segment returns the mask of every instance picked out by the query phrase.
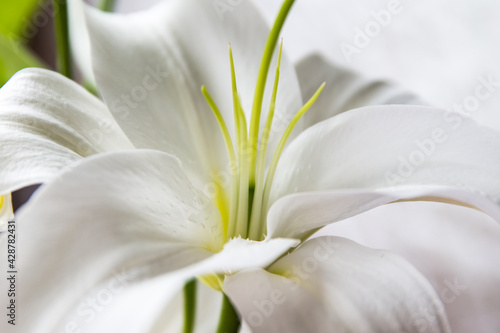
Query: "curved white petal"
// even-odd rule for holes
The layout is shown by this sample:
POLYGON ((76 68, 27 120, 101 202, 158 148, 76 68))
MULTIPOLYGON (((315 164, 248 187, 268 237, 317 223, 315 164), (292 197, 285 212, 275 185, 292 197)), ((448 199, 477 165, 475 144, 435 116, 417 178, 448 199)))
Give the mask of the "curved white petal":
POLYGON ((272 236, 297 237, 297 228, 302 228, 302 233, 308 228, 317 227, 346 218, 388 202, 409 199, 415 200, 458 201, 481 209, 500 220, 497 202, 500 197, 500 135, 495 131, 478 125, 471 120, 462 118, 458 115, 426 107, 406 106, 380 106, 359 109, 347 112, 311 127, 303 133, 288 147, 279 163, 270 202, 276 202, 269 213, 268 227, 272 236), (308 226, 290 222, 290 218, 307 221, 308 226), (300 193, 312 191, 322 192, 302 195, 300 193), (297 192, 295 197, 286 196, 297 192))
POLYGON ((320 230, 314 237, 322 235, 333 235, 347 238, 372 248, 383 248, 403 256, 423 274, 431 283, 444 304, 453 333, 486 333, 500 331, 500 323, 497 316, 500 311, 500 291, 496 286, 500 285, 500 229, 497 223, 487 216, 479 212, 461 207, 433 203, 410 202, 384 206, 340 223, 335 223, 320 230))
MULTIPOLYGON (((23 314, 31 319, 20 322, 23 332, 55 332, 63 329, 70 322, 76 322, 84 332, 107 332, 114 331, 143 332, 154 326, 166 305, 188 279, 195 276, 213 273, 230 274, 249 267, 266 267, 298 242, 294 240, 280 239, 263 242, 252 242, 240 239, 232 240, 221 249, 223 240, 220 214, 212 203, 191 185, 179 161, 170 155, 153 151, 136 150, 128 152, 117 152, 91 157, 41 188, 19 214, 17 227, 19 235, 17 245, 20 256, 18 260, 18 302, 23 305, 23 314), (141 300, 149 303, 140 308, 134 307, 141 300), (99 302, 92 314, 93 302, 99 302)), ((1 265, 6 272, 5 261, 1 265)))
POLYGON ((44 182, 52 178, 71 163, 89 155, 101 152, 134 148, 121 130, 104 104, 87 92, 77 84, 52 71, 31 68, 23 70, 14 75, 0 90, 0 193, 6 193, 30 185, 44 182))
POLYGON ((364 106, 379 105, 400 104, 419 105, 424 103, 417 96, 401 88, 384 81, 370 79, 353 70, 340 65, 333 63, 320 54, 311 54, 300 61, 296 66, 297 74, 301 89, 303 99, 308 100, 323 82, 327 83, 321 95, 311 109, 304 116, 303 121, 306 128, 343 112, 364 106))
POLYGON ((494 218, 498 221, 500 220, 500 211, 499 206, 487 198, 472 192, 465 191, 450 187, 430 186, 401 186, 394 189, 339 190, 299 193, 287 196, 277 201, 268 212, 268 238, 279 237, 305 238, 320 227, 352 217, 382 205, 399 201, 431 201, 464 205, 469 204, 469 207, 477 207, 494 218))
POLYGON ((335 237, 322 237, 307 242, 290 254, 284 257, 270 267, 268 271, 260 269, 241 272, 227 279, 224 286, 226 292, 234 303, 253 332, 375 332, 393 333, 408 332, 450 332, 443 306, 432 287, 415 268, 401 258, 389 252, 366 248, 346 239, 335 237))
MULTIPOLYGON (((105 101, 135 145, 141 148, 152 148, 172 153, 181 159, 185 165, 200 174, 206 174, 208 170, 227 169, 226 154, 219 128, 214 117, 200 91, 201 86, 205 85, 220 108, 230 132, 234 136, 230 69, 227 43, 231 42, 234 55, 238 87, 243 106, 249 118, 260 61, 267 37, 268 29, 260 14, 248 0, 233 6, 229 5, 230 11, 222 14, 217 2, 198 0, 175 0, 160 4, 147 11, 127 15, 107 14, 88 8, 87 16, 92 52, 92 61, 97 82, 105 101)), ((300 92, 294 68, 284 60, 282 66, 281 82, 277 104, 275 132, 282 133, 291 118, 300 108, 300 92)), ((270 93, 275 70, 271 69, 268 89, 270 93)), ((273 147, 282 135, 273 135, 273 147)), ((269 103, 264 101, 264 111, 269 107, 269 103)))

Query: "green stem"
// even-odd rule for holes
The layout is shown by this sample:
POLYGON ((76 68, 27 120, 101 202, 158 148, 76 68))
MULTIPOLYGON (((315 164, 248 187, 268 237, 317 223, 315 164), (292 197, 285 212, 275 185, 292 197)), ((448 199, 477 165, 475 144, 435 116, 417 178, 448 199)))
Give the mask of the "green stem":
POLYGON ((240 326, 240 321, 238 316, 232 304, 227 296, 223 293, 223 300, 222 307, 217 330, 217 333, 233 333, 237 332, 240 326))
POLYGON ((258 141, 260 117, 262 106, 265 87, 266 86, 267 76, 274 51, 276 45, 279 37, 280 32, 291 8, 294 3, 294 0, 286 0, 283 4, 280 10, 273 26, 269 34, 266 44, 258 75, 252 110, 250 128, 249 139, 250 149, 254 150, 251 155, 250 172, 250 184, 254 184, 255 178, 256 154, 258 141))
POLYGON ((58 72, 67 77, 72 79, 72 69, 70 47, 69 34, 68 19, 67 0, 53 0, 54 12, 54 19, 56 39, 57 57, 57 64, 58 72))
POLYGON ((196 311, 196 301, 197 283, 196 279, 191 279, 193 280, 188 281, 184 287, 183 291, 184 297, 184 324, 183 333, 190 333, 194 332, 195 321, 196 311))
POLYGON ((111 12, 114 10, 115 2, 114 0, 101 0, 99 4, 99 9, 106 12, 111 12))

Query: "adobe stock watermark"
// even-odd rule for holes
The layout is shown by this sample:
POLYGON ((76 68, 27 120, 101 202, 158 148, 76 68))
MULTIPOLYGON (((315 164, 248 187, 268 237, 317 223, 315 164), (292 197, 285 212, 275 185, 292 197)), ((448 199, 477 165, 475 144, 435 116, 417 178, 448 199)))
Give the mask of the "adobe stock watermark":
POLYGON ((89 130, 86 134, 87 139, 79 141, 77 145, 78 153, 82 156, 88 156, 97 153, 96 147, 104 143, 104 142, 108 136, 117 131, 120 130, 118 125, 115 120, 111 119, 112 118, 107 119, 103 119, 99 120, 98 127, 89 130))
POLYGON ((443 280, 444 286, 440 292, 440 297, 443 302, 447 304, 450 304, 456 301, 458 297, 462 295, 464 291, 468 289, 468 285, 460 283, 458 279, 458 277, 455 277, 452 282, 448 280, 443 280))
POLYGON ((481 76, 477 78, 477 83, 472 94, 468 95, 460 102, 453 105, 443 116, 443 126, 434 128, 428 137, 414 141, 414 149, 406 156, 402 155, 398 156, 398 164, 394 169, 385 172, 384 176, 387 185, 392 186, 404 183, 408 179, 438 150, 440 146, 449 140, 452 131, 458 130, 463 124, 464 120, 471 117, 479 108, 481 103, 492 97, 498 90, 500 86, 500 81, 496 81, 493 72, 487 76, 481 76))
POLYGON ((25 17, 21 19, 23 26, 21 30, 21 36, 13 32, 8 33, 7 37, 12 44, 15 52, 19 52, 21 45, 26 47, 30 40, 36 36, 40 30, 48 25, 52 20, 55 14, 57 14, 58 7, 53 5, 53 1, 39 0, 36 5, 36 9, 31 18, 25 17))
POLYGON ((441 301, 446 304, 450 304, 454 302, 468 289, 468 285, 461 283, 457 277, 455 277, 452 282, 447 279, 443 280, 443 286, 439 291, 440 301, 436 299, 436 300, 426 307, 422 307, 419 311, 412 313, 410 317, 409 324, 413 328, 412 332, 425 333, 430 332, 434 332, 434 329, 438 323, 439 318, 436 314, 437 309, 441 309, 442 307, 441 301))
MULTIPOLYGON (((351 43, 343 41, 339 46, 342 53, 347 62, 351 64, 353 56, 358 55, 371 44, 373 40, 380 35, 382 31, 388 27, 393 21, 394 17, 399 15, 403 12, 404 7, 400 0, 390 0, 386 5, 385 9, 371 11, 370 15, 372 19, 365 23, 362 28, 357 25, 354 29, 354 36, 351 43)), ((411 1, 413 0, 406 0, 411 1)))
POLYGON ((79 333, 83 332, 82 327, 94 321, 98 314, 105 310, 105 308, 113 303, 115 297, 124 291, 127 286, 134 280, 137 279, 137 274, 122 270, 121 272, 117 273, 109 280, 105 286, 94 293, 78 304, 75 311, 75 319, 68 322, 56 333, 79 333))
POLYGON ((221 20, 224 20, 224 16, 226 12, 232 12, 245 0, 212 0, 212 4, 217 14, 221 20))
MULTIPOLYGON (((333 241, 333 238, 325 237, 320 237, 316 239, 318 243, 315 248, 312 256, 305 257, 300 263, 293 265, 291 269, 287 270, 282 277, 287 289, 292 292, 297 291, 302 283, 307 280, 316 272, 319 267, 321 262, 328 260, 341 245, 333 241)), ((250 326, 256 328, 262 326, 267 318, 271 317, 279 306, 283 304, 287 301, 287 296, 282 288, 275 288, 269 293, 268 297, 260 300, 255 300, 251 303, 254 305, 255 310, 248 313, 245 319, 250 326)))
POLYGON ((448 140, 448 136, 443 128, 439 127, 433 130, 429 138, 425 138, 421 140, 415 140, 414 144, 416 148, 405 157, 401 155, 398 158, 399 163, 395 170, 390 171, 386 171, 385 176, 386 183, 390 186, 394 186, 398 184, 404 183, 406 179, 412 176, 417 168, 423 164, 436 150, 438 146, 448 140))
POLYGON ((120 97, 116 98, 112 101, 110 106, 113 111, 113 115, 121 119, 126 119, 130 113, 130 109, 134 109, 138 107, 138 104, 144 101, 149 97, 150 93, 159 87, 169 75, 169 73, 162 66, 157 64, 154 69, 149 65, 143 70, 147 73, 139 84, 131 88, 128 93, 123 93, 120 97))
MULTIPOLYGON (((115 98, 110 104, 110 108, 113 113, 113 118, 123 120, 128 119, 131 109, 137 108, 139 104, 147 99, 153 91, 159 87, 169 75, 162 66, 157 65, 154 69, 148 65, 145 69, 146 74, 138 85, 132 87, 128 93, 122 94, 119 98, 115 98)), ((98 127, 92 129, 86 133, 86 140, 82 140, 77 144, 78 152, 84 157, 96 152, 94 147, 101 145, 106 139, 106 137, 121 129, 114 119, 104 119, 99 120, 98 127)))
POLYGON ((495 80, 496 71, 486 76, 481 76, 477 78, 478 83, 476 85, 473 93, 465 97, 461 102, 453 104, 453 105, 449 110, 444 120, 452 124, 453 129, 457 129, 462 125, 463 119, 471 117, 475 112, 477 112, 482 103, 489 99, 494 94, 495 94, 500 86, 500 81, 495 80))

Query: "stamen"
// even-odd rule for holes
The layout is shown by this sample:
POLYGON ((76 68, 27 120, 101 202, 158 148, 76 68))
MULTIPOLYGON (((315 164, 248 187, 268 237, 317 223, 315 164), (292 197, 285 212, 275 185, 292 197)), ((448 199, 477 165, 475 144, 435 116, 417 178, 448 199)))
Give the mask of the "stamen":
MULTIPOLYGON (((237 162, 236 161, 235 153, 232 141, 228 130, 224 120, 216 104, 208 92, 205 86, 202 86, 201 90, 207 102, 215 116, 220 128, 226 145, 228 156, 231 166, 231 171, 233 166, 235 166, 237 162)), ((238 197, 237 199, 238 191, 237 187, 238 181, 238 175, 234 174, 232 177, 232 186, 230 198, 230 209, 228 221, 225 221, 224 225, 224 229, 226 238, 231 237, 235 223, 237 214, 237 205, 238 197)))
POLYGON ((294 0, 286 0, 283 4, 268 37, 266 44, 259 71, 253 103, 250 127, 249 141, 251 152, 249 181, 251 187, 255 182, 255 172, 257 153, 257 148, 259 132, 259 125, 265 87, 268 73, 273 53, 277 43, 280 32, 291 8, 294 3, 294 0))
POLYGON ((238 147, 240 147, 243 140, 247 138, 246 129, 247 128, 246 119, 240 103, 238 93, 236 79, 235 69, 233 55, 231 45, 229 42, 229 54, 231 70, 231 77, 232 87, 233 101, 234 117, 236 132, 238 143, 238 147))
MULTIPOLYGON (((280 141, 276 150, 269 168, 265 184, 263 202, 263 208, 262 213, 267 211, 270 192, 272 185, 277 166, 282 153, 287 141, 291 134, 295 126, 301 118, 312 106, 314 104, 324 88, 326 83, 323 83, 318 89, 315 93, 310 99, 299 111, 294 117, 286 129, 280 141)), ((259 224, 261 228, 265 227, 266 215, 262 214, 260 224, 259 224)), ((264 230, 260 230, 258 234, 260 235, 266 232, 264 230)))
POLYGON ((238 94, 234 62, 231 46, 229 43, 229 54, 231 69, 231 73, 234 115, 235 119, 236 135, 238 139, 239 171, 238 204, 234 233, 228 235, 233 236, 240 236, 246 239, 247 233, 248 209, 248 188, 249 184, 248 179, 248 166, 249 162, 247 156, 247 147, 248 141, 246 120, 238 94))
POLYGON ((282 54, 283 40, 281 40, 279 51, 276 71, 274 85, 268 114, 265 126, 262 135, 260 148, 258 154, 258 163, 256 171, 255 196, 253 201, 252 210, 249 228, 249 237, 252 239, 257 239, 262 235, 257 235, 260 229, 259 225, 261 213, 263 192, 262 190, 265 170, 265 163, 267 151, 271 130, 275 108, 280 72, 281 58, 282 54))

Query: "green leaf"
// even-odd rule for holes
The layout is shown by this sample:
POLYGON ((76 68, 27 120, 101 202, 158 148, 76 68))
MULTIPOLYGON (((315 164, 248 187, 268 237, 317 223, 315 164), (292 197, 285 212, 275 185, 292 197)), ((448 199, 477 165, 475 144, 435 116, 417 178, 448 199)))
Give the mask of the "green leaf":
POLYGON ((0 33, 10 37, 10 34, 21 35, 23 26, 31 20, 34 11, 39 1, 35 0, 22 0, 10 1, 2 0, 0 3, 0 33))
POLYGON ((37 59, 26 47, 21 40, 6 37, 0 34, 0 86, 3 86, 13 74, 22 69, 28 67, 45 67, 40 60, 37 59))

